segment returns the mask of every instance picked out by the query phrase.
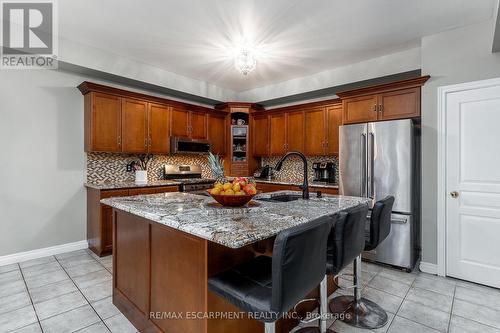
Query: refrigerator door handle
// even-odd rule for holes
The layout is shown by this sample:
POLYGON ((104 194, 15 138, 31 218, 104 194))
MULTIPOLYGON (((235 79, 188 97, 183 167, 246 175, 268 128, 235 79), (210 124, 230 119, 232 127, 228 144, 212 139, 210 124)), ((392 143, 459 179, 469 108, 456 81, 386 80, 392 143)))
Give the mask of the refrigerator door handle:
POLYGON ((366 197, 367 195, 367 165, 366 161, 367 157, 367 146, 366 148, 367 142, 366 133, 362 133, 361 136, 361 151, 360 149, 361 154, 360 158, 361 168, 361 185, 360 183, 361 189, 361 196, 366 197))
POLYGON ((368 138, 368 149, 369 153, 368 160, 369 165, 368 166, 368 189, 369 187, 368 196, 369 198, 374 199, 375 195, 374 190, 374 160, 375 156, 374 147, 375 138, 373 132, 370 132, 368 138))

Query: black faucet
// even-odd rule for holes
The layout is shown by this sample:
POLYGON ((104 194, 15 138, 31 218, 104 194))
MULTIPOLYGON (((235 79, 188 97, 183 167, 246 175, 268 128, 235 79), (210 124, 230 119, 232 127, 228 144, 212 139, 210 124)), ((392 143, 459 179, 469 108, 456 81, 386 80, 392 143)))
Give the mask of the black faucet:
POLYGON ((308 177, 308 165, 306 157, 301 153, 296 151, 291 151, 287 153, 278 161, 278 162, 275 167, 275 171, 279 172, 281 168, 283 163, 288 157, 292 155, 296 155, 300 157, 302 159, 303 163, 304 174, 303 179, 303 185, 299 187, 302 189, 302 198, 305 199, 309 199, 308 177))

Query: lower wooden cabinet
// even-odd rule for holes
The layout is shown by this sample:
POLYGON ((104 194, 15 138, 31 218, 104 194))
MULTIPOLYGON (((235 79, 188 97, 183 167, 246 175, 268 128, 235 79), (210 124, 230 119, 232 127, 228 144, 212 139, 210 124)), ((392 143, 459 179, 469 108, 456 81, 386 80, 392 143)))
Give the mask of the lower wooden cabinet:
MULTIPOLYGON (((295 185, 285 185, 281 184, 265 183, 257 182, 257 190, 265 193, 267 192, 271 192, 285 190, 300 191, 299 186, 295 185)), ((336 188, 319 187, 309 186, 310 196, 315 196, 318 191, 324 194, 329 194, 338 195, 338 189, 336 188)))
POLYGON ((99 256, 110 254, 112 251, 112 207, 100 203, 100 200, 105 198, 144 194, 152 194, 178 191, 178 186, 160 186, 158 187, 151 187, 109 190, 102 190, 91 188, 87 188, 87 240, 90 249, 99 256))

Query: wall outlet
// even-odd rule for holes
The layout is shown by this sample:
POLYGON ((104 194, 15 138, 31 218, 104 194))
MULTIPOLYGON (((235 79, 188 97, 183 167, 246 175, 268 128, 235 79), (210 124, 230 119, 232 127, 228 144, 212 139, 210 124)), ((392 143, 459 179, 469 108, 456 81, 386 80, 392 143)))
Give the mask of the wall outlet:
POLYGON ((133 170, 133 165, 134 163, 132 162, 127 164, 126 165, 126 171, 128 172, 132 172, 133 170))

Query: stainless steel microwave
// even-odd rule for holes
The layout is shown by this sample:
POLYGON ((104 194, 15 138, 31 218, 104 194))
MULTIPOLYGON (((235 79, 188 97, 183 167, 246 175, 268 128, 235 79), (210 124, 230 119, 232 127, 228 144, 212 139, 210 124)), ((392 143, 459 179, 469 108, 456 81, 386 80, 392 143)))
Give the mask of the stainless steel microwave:
POLYGON ((202 140, 192 139, 181 137, 171 137, 171 153, 176 154, 208 154, 211 149, 210 143, 206 140, 202 140))

